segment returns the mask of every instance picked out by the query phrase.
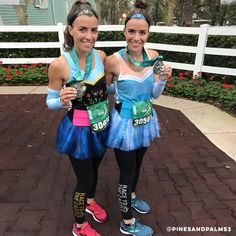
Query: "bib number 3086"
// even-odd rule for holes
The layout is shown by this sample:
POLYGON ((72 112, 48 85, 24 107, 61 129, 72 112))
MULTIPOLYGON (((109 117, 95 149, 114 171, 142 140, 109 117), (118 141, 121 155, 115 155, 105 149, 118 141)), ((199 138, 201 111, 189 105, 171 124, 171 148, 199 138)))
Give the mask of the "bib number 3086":
POLYGON ((133 106, 133 126, 143 125, 148 123, 150 120, 152 116, 152 103, 149 101, 142 101, 135 103, 133 106))

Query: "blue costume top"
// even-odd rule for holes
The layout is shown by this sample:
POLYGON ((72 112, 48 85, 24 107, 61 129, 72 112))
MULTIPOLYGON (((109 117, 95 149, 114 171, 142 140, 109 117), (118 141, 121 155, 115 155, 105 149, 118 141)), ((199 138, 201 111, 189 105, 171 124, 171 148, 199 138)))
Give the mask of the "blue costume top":
POLYGON ((153 67, 146 67, 142 69, 144 70, 138 72, 134 71, 126 64, 124 55, 123 54, 123 49, 117 53, 114 54, 118 61, 119 65, 120 73, 115 83, 115 97, 116 107, 112 111, 112 120, 109 133, 108 144, 109 147, 120 149, 124 151, 128 151, 135 150, 142 147, 148 147, 153 139, 159 136, 159 127, 157 115, 154 109, 152 109, 152 116, 149 122, 145 124, 133 127, 133 106, 136 102, 143 101, 149 101, 152 96, 152 91, 154 83, 153 71, 153 67))
MULTIPOLYGON (((108 128, 100 132, 93 133, 90 126, 77 126, 73 125, 72 120, 73 114, 75 109, 87 111, 87 106, 95 104, 103 101, 107 99, 107 91, 105 78, 104 73, 104 66, 102 61, 98 53, 95 49, 91 49, 93 53, 95 64, 88 78, 84 80, 84 84, 86 87, 86 91, 82 99, 76 99, 72 100, 72 109, 65 115, 60 124, 58 128, 57 137, 57 150, 61 153, 63 153, 75 158, 80 159, 90 159, 95 157, 99 157, 103 156, 106 148, 106 144, 108 132, 108 128)), ((76 74, 76 66, 71 56, 70 52, 65 52, 64 55, 69 65, 70 72, 69 77, 71 80, 76 74)), ((70 82, 65 85, 70 87, 70 82)), ((84 72, 85 71, 81 71, 83 76, 84 72)))

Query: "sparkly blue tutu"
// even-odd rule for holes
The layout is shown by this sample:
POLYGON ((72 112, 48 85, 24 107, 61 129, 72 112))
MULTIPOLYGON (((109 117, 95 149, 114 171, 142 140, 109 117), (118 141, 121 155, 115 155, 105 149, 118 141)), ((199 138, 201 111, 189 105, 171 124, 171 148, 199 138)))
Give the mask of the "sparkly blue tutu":
POLYGON ((149 123, 135 127, 133 126, 132 119, 122 118, 115 108, 113 108, 111 116, 112 116, 111 121, 108 140, 107 142, 107 146, 112 148, 116 148, 125 151, 129 151, 137 149, 141 147, 148 147, 153 139, 156 137, 159 137, 159 125, 157 115, 155 110, 153 108, 153 115, 149 123))
POLYGON ((100 132, 96 133, 91 131, 91 126, 74 126, 71 121, 67 114, 65 115, 61 121, 57 133, 56 148, 58 152, 69 155, 77 159, 90 159, 96 157, 102 157, 104 154, 106 149, 106 145, 108 134, 108 127, 104 130, 100 132))

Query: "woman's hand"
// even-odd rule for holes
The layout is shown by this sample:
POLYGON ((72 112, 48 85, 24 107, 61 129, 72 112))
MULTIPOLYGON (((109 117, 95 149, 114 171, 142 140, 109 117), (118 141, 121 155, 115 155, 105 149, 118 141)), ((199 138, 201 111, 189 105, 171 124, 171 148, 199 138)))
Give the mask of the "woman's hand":
POLYGON ((76 89, 71 87, 67 87, 60 90, 60 99, 61 103, 66 109, 70 109, 72 105, 71 100, 74 100, 76 97, 76 93, 77 95, 76 89))
POLYGON ((159 76, 160 80, 166 80, 172 76, 172 69, 170 65, 169 64, 165 64, 162 66, 161 73, 159 76))

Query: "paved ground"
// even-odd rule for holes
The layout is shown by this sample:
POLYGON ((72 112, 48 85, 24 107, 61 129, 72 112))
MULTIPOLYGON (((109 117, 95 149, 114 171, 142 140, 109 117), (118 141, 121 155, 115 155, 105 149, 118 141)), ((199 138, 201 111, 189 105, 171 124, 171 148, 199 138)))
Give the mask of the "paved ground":
MULTIPOLYGON (((225 235, 236 236, 236 162, 229 157, 215 146, 179 111, 158 106, 157 110, 161 126, 161 138, 154 141, 145 158, 137 193, 151 204, 153 210, 147 215, 133 214, 154 228, 154 236, 218 236, 225 235), (188 232, 167 232, 166 226, 185 226, 231 227, 231 232, 214 232, 210 233, 188 232)), ((57 125, 64 111, 52 111, 47 109, 45 105, 45 95, 0 95, 0 123, 0 236, 70 236, 73 220, 71 204, 72 193, 76 182, 67 157, 57 154, 54 149, 55 135, 57 125)), ((104 236, 119 236, 118 225, 120 217, 116 195, 116 189, 119 173, 112 149, 108 149, 100 170, 100 177, 97 192, 97 200, 108 212, 109 220, 103 224, 94 223, 89 215, 87 220, 104 236)))

